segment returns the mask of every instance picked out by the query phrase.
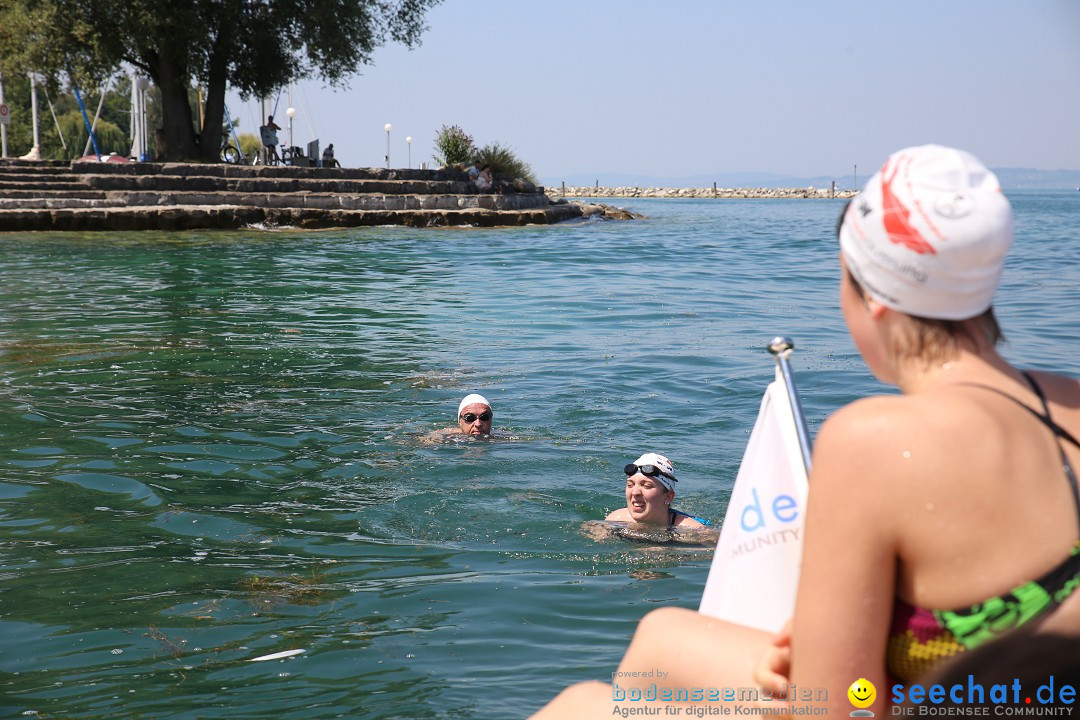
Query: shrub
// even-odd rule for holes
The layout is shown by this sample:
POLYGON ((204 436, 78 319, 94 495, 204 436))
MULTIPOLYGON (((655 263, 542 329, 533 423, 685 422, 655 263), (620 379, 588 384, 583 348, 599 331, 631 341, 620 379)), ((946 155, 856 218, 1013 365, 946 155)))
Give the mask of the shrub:
MULTIPOLYGON (((262 146, 260 138, 253 134, 247 133, 240 133, 236 136, 239 141, 241 150, 248 162, 258 153, 262 146)), ((229 137, 230 144, 234 144, 230 132, 229 137)))
POLYGON ((498 180, 512 181, 518 177, 536 185, 537 180, 530 165, 521 160, 512 149, 497 142, 493 143, 486 145, 477 152, 477 156, 481 163, 489 165, 494 178, 498 180))
POLYGON ((436 154, 432 157, 437 166, 448 167, 473 162, 476 151, 472 137, 465 133, 463 129, 457 125, 449 126, 443 125, 441 129, 437 134, 435 140, 436 154))

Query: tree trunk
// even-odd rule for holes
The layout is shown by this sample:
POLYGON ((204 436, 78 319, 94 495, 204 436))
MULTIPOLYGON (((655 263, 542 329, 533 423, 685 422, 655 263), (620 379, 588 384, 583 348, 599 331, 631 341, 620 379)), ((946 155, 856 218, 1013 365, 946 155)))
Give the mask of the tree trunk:
POLYGON ((154 81, 161 90, 163 124, 162 133, 159 137, 165 146, 157 148, 158 159, 173 161, 196 159, 200 156, 193 125, 193 116, 188 96, 189 82, 188 73, 166 58, 159 58, 156 63, 148 63, 154 81))
POLYGON ((223 22, 218 35, 215 39, 209 61, 203 125, 200 129, 201 140, 200 145, 203 158, 208 161, 218 161, 222 144, 222 131, 224 120, 225 96, 227 85, 228 55, 232 40, 232 22, 223 22))

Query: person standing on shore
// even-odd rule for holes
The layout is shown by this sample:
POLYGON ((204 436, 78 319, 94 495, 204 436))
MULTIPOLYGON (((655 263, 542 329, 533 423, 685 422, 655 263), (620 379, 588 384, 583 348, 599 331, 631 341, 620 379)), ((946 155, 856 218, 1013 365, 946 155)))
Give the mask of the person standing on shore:
POLYGON ((274 121, 273 115, 269 115, 266 124, 260 127, 260 135, 262 143, 266 151, 267 162, 269 163, 271 156, 276 163, 280 163, 281 159, 277 151, 278 139, 277 131, 281 129, 274 121))

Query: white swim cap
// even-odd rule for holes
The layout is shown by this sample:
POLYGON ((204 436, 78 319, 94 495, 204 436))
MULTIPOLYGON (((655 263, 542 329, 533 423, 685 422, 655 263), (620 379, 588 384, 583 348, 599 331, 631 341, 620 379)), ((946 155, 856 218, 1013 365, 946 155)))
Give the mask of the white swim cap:
POLYGON ((894 153, 847 208, 838 237, 847 268, 870 297, 888 307, 914 316, 947 320, 962 320, 980 315, 990 307, 1013 237, 1011 208, 994 174, 970 153, 937 145, 908 148, 894 153))
POLYGON ((645 453, 632 464, 639 467, 647 465, 653 465, 662 473, 661 475, 649 476, 661 483, 668 491, 674 491, 674 483, 678 481, 674 473, 673 463, 667 457, 654 453, 645 453))
POLYGON ((491 405, 486 398, 481 395, 473 393, 466 396, 459 404, 457 415, 460 416, 465 407, 474 404, 483 404, 491 408, 491 405))

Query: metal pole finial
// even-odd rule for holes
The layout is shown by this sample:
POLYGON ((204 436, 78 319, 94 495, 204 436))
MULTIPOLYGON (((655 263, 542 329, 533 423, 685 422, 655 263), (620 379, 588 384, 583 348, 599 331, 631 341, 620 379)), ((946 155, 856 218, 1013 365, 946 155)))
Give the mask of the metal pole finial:
POLYGON ((776 358, 788 396, 794 418, 796 431, 805 469, 809 476, 811 465, 811 440, 801 403, 796 387, 793 372, 790 365, 789 358, 795 347, 794 342, 789 338, 782 336, 777 336, 768 344, 768 349, 776 358))
POLYGON ((778 355, 783 352, 788 352, 794 350, 794 343, 790 338, 783 336, 775 336, 770 342, 768 346, 768 351, 774 355, 778 355))

